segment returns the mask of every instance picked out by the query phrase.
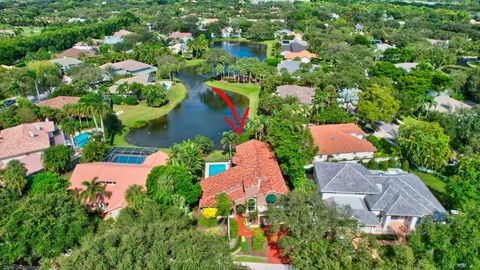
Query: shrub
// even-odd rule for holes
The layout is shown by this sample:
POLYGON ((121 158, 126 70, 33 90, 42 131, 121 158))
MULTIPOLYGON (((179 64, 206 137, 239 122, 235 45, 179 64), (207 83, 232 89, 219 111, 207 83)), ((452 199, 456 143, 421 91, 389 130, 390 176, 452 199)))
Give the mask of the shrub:
POLYGON ((408 172, 409 170, 409 161, 407 159, 403 159, 402 161, 401 168, 403 171, 408 172))
POLYGON ((43 162, 45 169, 48 171, 58 174, 64 173, 66 170, 68 165, 70 164, 71 156, 74 152, 66 146, 62 145, 56 145, 48 148, 44 151, 43 162))
POLYGON ((236 210, 238 214, 243 214, 245 211, 246 210, 244 205, 241 204, 236 206, 236 210))
POLYGON ((380 162, 379 165, 379 169, 385 171, 389 168, 389 162, 388 160, 384 160, 380 162))
POLYGON ((124 99, 120 96, 116 95, 112 95, 111 98, 113 104, 118 105, 122 104, 123 100, 124 99))
POLYGON ((218 222, 216 218, 212 219, 208 219, 202 216, 200 216, 197 221, 198 225, 202 226, 203 227, 212 227, 218 225, 218 222))
POLYGON ((31 194, 48 194, 58 192, 65 192, 68 187, 69 183, 68 181, 62 178, 57 175, 50 172, 44 172, 36 174, 32 177, 29 192, 31 194))
POLYGON ((249 214, 249 218, 250 222, 255 222, 257 220, 258 216, 258 211, 250 211, 249 214))
POLYGON ((138 101, 136 97, 132 96, 126 96, 124 99, 125 104, 128 105, 137 105, 138 103, 138 101))
POLYGON ((259 229, 253 229, 252 243, 252 247, 254 251, 258 252, 262 252, 264 249, 264 244, 266 240, 263 230, 259 229))
POLYGON ((230 213, 230 209, 231 211, 232 204, 227 194, 225 193, 220 193, 222 194, 218 194, 215 198, 217 202, 216 207, 218 211, 217 210, 217 215, 220 216, 228 216, 230 213))
POLYGON ((368 163, 368 168, 372 170, 377 170, 379 169, 379 165, 377 161, 376 160, 372 158, 368 163))
POLYGON ((390 158, 389 163, 389 167, 392 168, 397 168, 397 160, 394 158, 390 158))
POLYGON ((233 238, 237 238, 238 236, 238 224, 235 219, 230 219, 230 237, 233 238))
POLYGON ((276 58, 269 57, 271 58, 266 58, 264 61, 264 63, 270 66, 275 67, 281 62, 276 58))
POLYGON ((241 247, 241 251, 245 253, 248 253, 249 251, 248 243, 246 241, 245 237, 242 236, 241 238, 241 242, 240 247, 241 247))
POLYGON ((209 219, 216 218, 217 216, 217 209, 215 208, 205 208, 203 209, 202 210, 202 216, 207 219, 209 219))

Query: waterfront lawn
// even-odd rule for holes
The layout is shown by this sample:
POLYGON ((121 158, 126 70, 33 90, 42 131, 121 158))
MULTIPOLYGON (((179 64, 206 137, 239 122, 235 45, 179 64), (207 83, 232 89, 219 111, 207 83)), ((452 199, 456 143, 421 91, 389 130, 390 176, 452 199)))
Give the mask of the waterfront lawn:
POLYGON ((206 163, 207 162, 224 162, 228 161, 229 157, 228 153, 229 152, 220 150, 216 150, 212 152, 205 158, 206 163))
POLYGON ((264 41, 260 43, 267 45, 267 51, 266 56, 269 57, 274 57, 273 52, 273 48, 274 44, 278 41, 272 40, 266 40, 268 41, 264 41))
POLYGON ((219 88, 219 89, 236 93, 246 96, 249 100, 250 111, 248 117, 253 118, 257 117, 258 106, 260 89, 260 84, 243 83, 245 84, 239 83, 232 83, 216 81, 210 81, 205 83, 209 86, 219 88))
POLYGON ((125 135, 127 135, 131 128, 140 127, 144 125, 149 121, 164 116, 185 99, 187 95, 187 91, 184 85, 178 82, 176 84, 171 86, 167 93, 169 101, 167 105, 158 108, 148 107, 145 101, 141 101, 138 105, 131 106, 127 105, 114 105, 113 109, 115 112, 124 111, 118 117, 122 122, 124 129, 121 135, 116 136, 114 140, 114 145, 125 146, 131 145, 124 140, 125 135))
POLYGON ((186 67, 198 66, 198 65, 202 64, 205 60, 206 59, 189 59, 191 60, 186 60, 186 67))

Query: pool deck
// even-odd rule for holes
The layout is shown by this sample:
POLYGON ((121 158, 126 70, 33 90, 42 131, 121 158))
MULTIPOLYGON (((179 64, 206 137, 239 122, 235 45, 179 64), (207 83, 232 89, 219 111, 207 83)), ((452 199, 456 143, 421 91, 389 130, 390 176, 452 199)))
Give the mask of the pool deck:
POLYGON ((226 167, 225 171, 226 169, 227 171, 230 167, 230 166, 229 162, 207 162, 205 165, 205 179, 209 177, 210 177, 210 172, 209 170, 210 166, 208 165, 225 165, 226 167))

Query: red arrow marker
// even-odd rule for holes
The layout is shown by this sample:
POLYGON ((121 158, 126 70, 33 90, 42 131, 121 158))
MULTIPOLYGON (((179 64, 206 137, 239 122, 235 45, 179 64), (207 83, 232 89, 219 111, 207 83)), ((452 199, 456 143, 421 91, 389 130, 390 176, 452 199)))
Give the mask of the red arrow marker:
POLYGON ((235 132, 240 136, 241 136, 243 129, 244 124, 248 115, 249 109, 249 107, 248 106, 242 117, 240 124, 238 128, 225 116, 224 115, 224 119, 235 132))
MULTIPOLYGON (((239 136, 242 134, 244 125, 249 112, 249 108, 248 106, 246 110, 244 113, 240 122, 239 127, 237 127, 225 116, 224 115, 224 119, 227 123, 239 136)), ((212 86, 212 90, 216 93, 223 99, 229 107, 232 112, 234 119, 235 123, 238 123, 238 119, 237 114, 235 108, 229 98, 220 90, 212 86)))
POLYGON ((212 90, 216 93, 221 97, 222 97, 229 107, 232 112, 232 113, 234 117, 235 122, 238 123, 238 120, 235 108, 234 109, 233 103, 229 100, 228 96, 227 96, 220 90, 214 87, 212 87, 212 90))

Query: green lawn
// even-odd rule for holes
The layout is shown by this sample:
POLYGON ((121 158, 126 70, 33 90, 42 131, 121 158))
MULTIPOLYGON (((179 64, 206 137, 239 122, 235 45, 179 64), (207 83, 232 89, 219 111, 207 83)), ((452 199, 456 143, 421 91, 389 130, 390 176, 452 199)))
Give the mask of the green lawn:
POLYGON ((253 118, 257 117, 258 106, 260 89, 260 85, 256 84, 247 83, 243 84, 239 83, 233 83, 214 81, 210 81, 205 83, 209 86, 219 88, 219 89, 236 93, 246 96, 249 100, 250 111, 249 114, 249 118, 253 118))
POLYGON ((430 189, 434 189, 440 192, 445 192, 445 187, 446 185, 444 181, 438 177, 434 175, 422 172, 416 171, 414 171, 413 174, 417 175, 430 189))
POLYGON ((186 60, 186 67, 190 67, 199 65, 203 63, 204 61, 204 59, 189 59, 191 60, 186 60))
POLYGON ((274 44, 278 41, 272 40, 266 40, 268 41, 264 41, 260 43, 267 45, 267 57, 274 57, 273 54, 273 48, 274 44))
POLYGON ((118 117, 122 122, 125 128, 123 133, 115 137, 114 144, 117 145, 126 146, 130 145, 124 140, 124 136, 129 132, 130 128, 139 127, 151 120, 156 119, 165 115, 169 112, 185 99, 187 95, 187 91, 183 84, 177 82, 177 83, 168 90, 167 95, 169 102, 167 105, 158 108, 148 107, 145 101, 141 101, 138 105, 131 106, 125 105, 114 105, 114 112, 124 111, 118 117))
POLYGON ((233 261, 240 262, 250 262, 263 263, 267 263, 267 258, 262 257, 248 256, 234 256, 233 259, 233 261))
POLYGON ((215 150, 206 157, 205 160, 207 162, 223 162, 228 161, 229 157, 228 152, 223 151, 219 150, 215 150))

